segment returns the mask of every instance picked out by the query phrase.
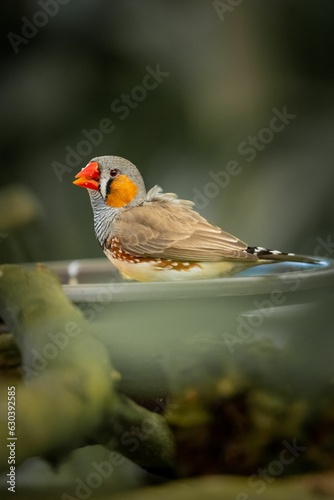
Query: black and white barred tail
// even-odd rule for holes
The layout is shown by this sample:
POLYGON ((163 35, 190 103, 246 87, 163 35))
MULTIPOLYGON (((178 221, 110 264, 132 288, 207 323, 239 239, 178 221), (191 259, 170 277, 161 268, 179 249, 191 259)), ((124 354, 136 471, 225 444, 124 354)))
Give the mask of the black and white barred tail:
POLYGON ((291 253, 284 253, 277 250, 273 250, 262 247, 248 247, 246 251, 251 254, 256 255, 259 259, 263 260, 274 261, 297 262, 307 263, 314 264, 318 261, 309 257, 302 256, 291 253))

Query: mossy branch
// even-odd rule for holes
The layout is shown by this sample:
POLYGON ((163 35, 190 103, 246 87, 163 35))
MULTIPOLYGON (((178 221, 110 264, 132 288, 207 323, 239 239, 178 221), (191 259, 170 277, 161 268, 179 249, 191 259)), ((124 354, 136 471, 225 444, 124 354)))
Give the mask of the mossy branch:
POLYGON ((172 465, 173 453, 173 443, 170 431, 163 417, 141 407, 117 392, 116 386, 119 375, 112 366, 106 348, 94 335, 91 327, 77 308, 67 299, 57 278, 50 270, 39 266, 35 271, 16 266, 6 265, 0 267, 0 315, 13 334, 22 357, 23 382, 17 381, 0 385, 1 396, 0 419, 0 470, 6 470, 8 454, 5 441, 8 436, 7 419, 7 385, 16 385, 16 435, 17 439, 16 456, 17 464, 32 456, 42 456, 58 460, 71 450, 88 444, 99 443, 117 450, 145 468, 169 472, 172 465), (137 436, 138 446, 129 445, 128 433, 136 438, 137 428, 141 434, 137 436))

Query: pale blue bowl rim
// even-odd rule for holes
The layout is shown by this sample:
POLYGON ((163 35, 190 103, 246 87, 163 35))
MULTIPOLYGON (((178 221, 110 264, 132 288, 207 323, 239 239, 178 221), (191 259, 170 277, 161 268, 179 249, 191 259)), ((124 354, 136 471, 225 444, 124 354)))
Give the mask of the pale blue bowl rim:
POLYGON ((118 274, 110 262, 104 258, 99 259, 86 259, 71 261, 46 262, 45 265, 61 275, 67 277, 68 283, 63 285, 64 292, 74 302, 109 302, 181 299, 236 296, 245 296, 276 293, 295 293, 301 291, 334 288, 334 260, 327 258, 319 259, 316 264, 287 263, 278 263, 259 266, 233 277, 218 278, 207 280, 141 283, 122 280, 116 281, 118 274), (76 282, 81 276, 93 274, 102 274, 104 282, 94 283, 76 282), (112 276, 113 280, 108 281, 108 277, 112 276))

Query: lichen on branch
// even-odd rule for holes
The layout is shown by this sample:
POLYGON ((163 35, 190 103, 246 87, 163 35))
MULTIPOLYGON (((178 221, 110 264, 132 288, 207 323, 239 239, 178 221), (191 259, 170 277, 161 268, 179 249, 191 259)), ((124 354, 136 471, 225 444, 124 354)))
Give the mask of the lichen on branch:
MULTIPOLYGON (((94 335, 93 327, 85 319, 80 311, 67 299, 55 274, 46 268, 39 266, 34 270, 12 265, 0 266, 0 316, 12 333, 22 359, 22 370, 24 381, 15 381, 16 391, 16 409, 17 465, 32 456, 42 456, 56 461, 77 447, 98 443, 117 450, 145 468, 171 471, 173 457, 173 443, 171 434, 164 418, 137 405, 117 391, 117 381, 120 376, 112 366, 107 349, 94 335), (150 431, 135 450, 126 447, 122 436, 127 429, 134 428, 144 421, 149 422, 150 431)), ((7 400, 5 396, 8 384, 2 383, 0 387, 1 394, 0 411, 0 470, 6 470, 7 460, 6 438, 8 433, 7 424, 7 400)))

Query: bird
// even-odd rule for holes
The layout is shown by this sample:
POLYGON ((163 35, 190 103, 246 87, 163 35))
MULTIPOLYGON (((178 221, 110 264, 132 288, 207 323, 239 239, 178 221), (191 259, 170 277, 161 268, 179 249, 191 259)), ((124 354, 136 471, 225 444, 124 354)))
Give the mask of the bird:
POLYGON ((87 189, 89 194, 93 212, 95 235, 104 253, 120 273, 123 278, 142 282, 196 280, 231 276, 251 267, 281 261, 292 261, 314 263, 312 259, 259 246, 249 246, 238 238, 209 222, 196 211, 192 201, 180 199, 173 193, 164 193, 158 184, 146 192, 144 181, 137 167, 128 160, 119 156, 106 155, 93 158, 75 177, 74 184, 87 189))

